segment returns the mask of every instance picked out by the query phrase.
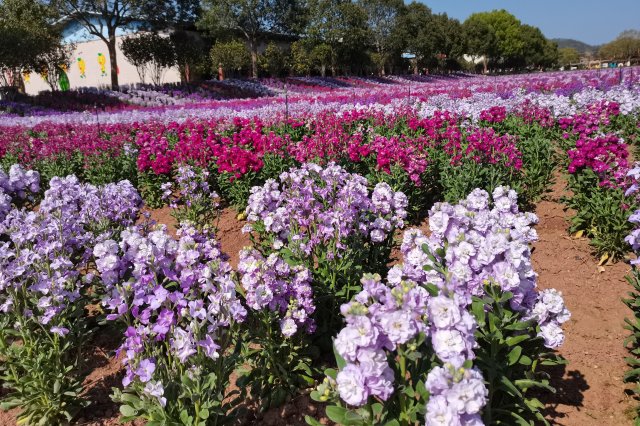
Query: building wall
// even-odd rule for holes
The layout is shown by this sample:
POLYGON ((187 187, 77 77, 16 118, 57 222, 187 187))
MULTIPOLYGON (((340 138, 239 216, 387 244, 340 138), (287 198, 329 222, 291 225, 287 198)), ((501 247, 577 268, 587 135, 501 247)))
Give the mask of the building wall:
MULTIPOLYGON (((101 40, 93 40, 84 42, 78 42, 71 57, 71 64, 67 71, 71 89, 87 87, 109 88, 111 80, 109 55, 106 44, 101 40), (99 62, 99 53, 104 57, 104 73, 99 62), (80 65, 83 61, 84 65, 84 77, 81 76, 80 65)), ((137 84, 141 82, 135 67, 123 55, 120 48, 120 42, 123 37, 118 37, 117 46, 117 56, 119 72, 119 85, 137 84)), ((51 89, 40 75, 31 73, 24 78, 26 92, 33 95, 51 89)), ((180 82, 180 77, 177 67, 165 70, 163 82, 180 82)), ((146 79, 149 84, 150 82, 148 75, 146 79)))

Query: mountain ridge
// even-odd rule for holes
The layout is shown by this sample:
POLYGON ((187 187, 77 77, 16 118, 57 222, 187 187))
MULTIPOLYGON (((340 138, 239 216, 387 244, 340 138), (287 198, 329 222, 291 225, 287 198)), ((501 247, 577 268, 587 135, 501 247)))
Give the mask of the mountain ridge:
POLYGON ((600 46, 590 45, 581 41, 573 39, 563 38, 556 38, 550 40, 557 43, 559 48, 573 48, 577 50, 581 54, 585 54, 590 52, 593 53, 597 52, 600 46))

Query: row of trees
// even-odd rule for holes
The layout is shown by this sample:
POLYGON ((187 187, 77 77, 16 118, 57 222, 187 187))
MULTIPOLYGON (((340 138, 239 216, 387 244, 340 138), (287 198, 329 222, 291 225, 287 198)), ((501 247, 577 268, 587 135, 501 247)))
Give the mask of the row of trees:
POLYGON ((616 39, 602 46, 599 50, 598 54, 601 59, 625 60, 623 61, 640 58, 640 31, 636 30, 625 30, 616 39))
MULTIPOLYGON (((507 70, 550 66, 558 60, 557 47, 546 39, 539 29, 522 23, 505 10, 473 14, 463 23, 444 14, 435 14, 424 4, 416 2, 405 5, 402 0, 3 0, 0 7, 7 9, 0 16, 0 31, 8 37, 0 36, 0 65, 6 70, 36 69, 36 63, 52 52, 65 53, 61 47, 60 26, 72 19, 106 44, 109 54, 112 88, 118 89, 116 35, 118 30, 133 27, 154 32, 162 31, 172 34, 170 39, 151 34, 137 36, 124 41, 123 48, 127 57, 136 59, 139 71, 157 80, 161 68, 174 64, 179 66, 184 79, 189 80, 191 72, 203 63, 203 56, 211 59, 210 65, 217 69, 217 61, 235 69, 233 53, 238 53, 237 40, 241 40, 248 49, 250 74, 256 78, 261 68, 272 74, 283 72, 300 74, 319 73, 385 73, 424 69, 454 69, 462 66, 465 53, 483 64, 484 70, 495 69, 507 70), (271 44, 268 51, 260 55, 260 46, 273 39, 285 40, 286 49, 271 44), (197 29, 214 48, 204 47, 194 40, 192 30, 197 29), (412 59, 402 59, 403 53, 409 53, 412 59)), ((237 62, 246 56, 241 54, 237 62)))
POLYGON ((142 83, 146 83, 146 77, 149 76, 152 83, 156 85, 161 84, 164 71, 177 65, 183 82, 191 82, 194 76, 202 74, 209 63, 206 59, 206 42, 195 33, 184 31, 175 31, 167 37, 151 32, 143 32, 124 38, 121 43, 122 52, 129 62, 135 66, 142 83))
MULTIPOLYGON (((623 61, 627 61, 640 60, 640 30, 625 30, 618 35, 616 39, 599 47, 596 52, 589 52, 583 55, 590 60, 593 59, 623 61)), ((566 66, 579 63, 582 55, 577 49, 570 47, 558 48, 559 57, 558 62, 561 66, 566 66)))
POLYGON ((401 0, 309 0, 304 4, 291 0, 203 0, 204 11, 197 25, 220 40, 240 34, 250 50, 252 76, 257 76, 259 67, 258 46, 267 34, 289 35, 300 39, 291 46, 290 71, 304 74, 315 68, 323 74, 328 69, 333 73, 361 73, 373 69, 380 74, 405 70, 410 63, 402 58, 402 52, 415 55, 412 65, 414 69, 450 69, 459 67, 464 54, 470 54, 473 59, 482 60, 485 69, 518 69, 528 67, 549 67, 558 60, 557 46, 546 38, 538 28, 523 24, 506 10, 500 10, 474 14, 463 23, 444 14, 435 14, 423 3, 413 2, 407 5, 401 0))

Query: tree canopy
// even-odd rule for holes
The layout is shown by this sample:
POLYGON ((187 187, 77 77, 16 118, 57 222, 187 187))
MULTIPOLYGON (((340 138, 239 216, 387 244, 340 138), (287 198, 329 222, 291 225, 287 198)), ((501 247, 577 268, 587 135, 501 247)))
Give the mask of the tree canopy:
MULTIPOLYGON (((473 14, 463 23, 444 14, 433 13, 425 4, 414 1, 405 5, 402 0, 6 0, 0 1, 0 64, 4 77, 19 75, 18 69, 51 70, 54 62, 64 63, 65 50, 60 48, 60 30, 52 23, 75 19, 89 33, 103 41, 108 47, 112 88, 118 89, 118 76, 116 34, 123 29, 145 30, 153 34, 139 39, 127 38, 122 45, 125 56, 136 65, 143 78, 148 74, 150 64, 155 64, 154 77, 168 64, 177 65, 184 81, 191 81, 193 70, 209 72, 218 65, 212 58, 223 58, 235 72, 245 67, 234 66, 226 53, 237 52, 241 63, 248 51, 251 75, 256 78, 260 72, 281 76, 288 72, 307 75, 316 72, 322 74, 362 74, 428 70, 444 71, 473 66, 479 59, 483 60, 485 69, 506 70, 545 68, 567 60, 566 50, 561 58, 556 44, 548 40, 538 28, 524 24, 504 9, 473 14), (171 61, 151 59, 151 47, 164 49, 154 57, 170 57, 171 61), (159 31, 168 31, 169 38, 157 36, 159 31), (203 31, 199 37, 194 31, 195 27, 203 31), (246 46, 241 52, 238 40, 246 46), (402 57, 409 52, 410 59, 402 57)), ((602 48, 601 54, 618 60, 637 55, 640 36, 630 29, 602 48)))
POLYGON ((65 64, 64 51, 61 47, 61 29, 56 23, 58 16, 55 10, 43 2, 31 0, 5 0, 0 3, 0 85, 7 86, 21 86, 21 76, 23 72, 34 71, 42 72, 46 70, 47 64, 56 66, 65 64))
POLYGON ((503 9, 472 14, 464 23, 463 27, 468 49, 468 53, 484 59, 485 71, 489 65, 495 68, 507 69, 514 68, 550 66, 557 62, 557 45, 547 39, 538 28, 521 23, 515 16, 503 9))
POLYGON ((636 30, 625 30, 616 39, 602 46, 599 51, 599 55, 602 59, 625 60, 629 60, 633 58, 640 58, 640 31, 636 30))

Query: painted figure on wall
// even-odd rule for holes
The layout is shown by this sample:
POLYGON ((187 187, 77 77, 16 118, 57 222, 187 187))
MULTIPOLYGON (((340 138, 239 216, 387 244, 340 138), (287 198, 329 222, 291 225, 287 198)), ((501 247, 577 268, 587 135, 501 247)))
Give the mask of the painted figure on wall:
POLYGON ((107 76, 106 67, 106 60, 105 56, 101 53, 98 53, 98 63, 100 67, 101 72, 101 76, 103 77, 107 76))
POLYGON ((78 58, 77 60, 78 66, 80 73, 80 78, 86 78, 86 65, 85 61, 82 58, 78 58))
POLYGON ((58 83, 61 91, 68 91, 70 88, 70 84, 68 76, 66 72, 67 68, 64 64, 63 66, 60 66, 59 73, 59 78, 58 83))

